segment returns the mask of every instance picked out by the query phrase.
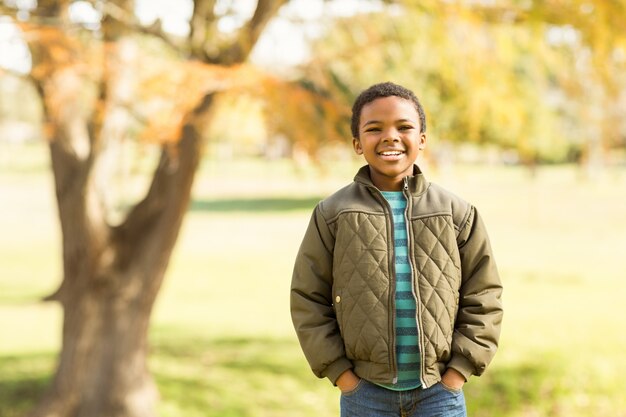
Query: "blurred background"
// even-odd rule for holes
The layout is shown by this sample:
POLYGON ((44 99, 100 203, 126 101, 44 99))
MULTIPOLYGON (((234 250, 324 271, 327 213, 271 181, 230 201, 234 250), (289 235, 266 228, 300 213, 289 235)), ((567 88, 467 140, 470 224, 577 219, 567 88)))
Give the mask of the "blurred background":
POLYGON ((388 80, 411 88, 421 100, 427 115, 427 150, 418 162, 428 178, 477 205, 487 223, 504 286, 505 315, 500 350, 484 376, 470 380, 465 389, 470 416, 626 416, 622 376, 626 374, 626 266, 626 1, 447 0, 443 1, 383 0, 3 0, 0 11, 0 416, 216 416, 338 416, 338 390, 311 374, 291 327, 288 296, 293 261, 315 203, 349 182, 363 162, 352 153, 350 127, 351 102, 365 87, 388 80))

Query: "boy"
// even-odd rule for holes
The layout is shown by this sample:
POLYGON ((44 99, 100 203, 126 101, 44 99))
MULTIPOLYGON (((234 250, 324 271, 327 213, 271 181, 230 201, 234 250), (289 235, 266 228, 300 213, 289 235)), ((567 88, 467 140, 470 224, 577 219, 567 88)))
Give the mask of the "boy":
POLYGON ((475 208, 458 197, 427 181, 414 162, 426 143, 424 111, 418 99, 410 90, 390 82, 371 86, 356 98, 352 111, 353 146, 357 154, 364 156, 367 165, 360 169, 352 183, 319 203, 315 209, 296 259, 291 286, 291 314, 300 343, 313 372, 319 377, 326 377, 341 390, 341 416, 346 417, 413 416, 466 416, 462 386, 470 376, 482 374, 496 352, 502 316, 501 294, 502 288, 484 225, 475 208))

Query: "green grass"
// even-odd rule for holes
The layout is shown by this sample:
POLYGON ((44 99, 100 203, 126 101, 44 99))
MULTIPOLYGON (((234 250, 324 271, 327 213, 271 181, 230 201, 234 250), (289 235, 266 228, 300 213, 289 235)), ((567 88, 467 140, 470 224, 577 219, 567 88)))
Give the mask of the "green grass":
MULTIPOLYGON (((288 312, 288 290, 293 259, 315 201, 353 179, 356 164, 339 162, 320 175, 309 168, 296 172, 288 162, 264 163, 257 161, 205 161, 195 187, 194 197, 152 318, 150 366, 161 392, 160 416, 270 417, 339 415, 337 389, 313 377, 295 339, 288 312)), ((573 167, 541 167, 533 180, 522 168, 465 166, 446 173, 427 168, 428 177, 474 202, 488 225, 504 284, 505 317, 500 350, 483 378, 473 378, 465 387, 471 417, 585 416, 596 415, 626 417, 622 378, 626 371, 626 337, 623 321, 626 316, 624 265, 626 254, 626 169, 614 169, 598 181, 584 181, 573 167)), ((61 277, 60 250, 52 181, 39 147, 19 152, 34 152, 35 158, 20 157, 0 165, 0 330, 0 417, 20 416, 42 393, 51 376, 59 343, 61 313, 58 306, 37 301, 55 289, 61 277)))
POLYGON ((33 404, 33 400, 42 395, 53 371, 53 355, 49 352, 40 353, 32 352, 26 353, 18 353, 14 355, 0 355, 0 417, 17 417, 23 415, 33 404))

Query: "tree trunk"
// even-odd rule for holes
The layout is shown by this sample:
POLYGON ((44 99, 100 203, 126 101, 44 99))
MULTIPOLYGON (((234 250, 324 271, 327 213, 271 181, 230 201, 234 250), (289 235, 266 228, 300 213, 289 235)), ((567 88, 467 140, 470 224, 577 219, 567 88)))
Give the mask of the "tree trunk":
MULTIPOLYGON (((98 192, 102 145, 112 135, 105 122, 111 122, 111 112, 121 100, 113 87, 121 72, 110 70, 124 60, 115 55, 115 45, 121 45, 124 34, 141 30, 132 17, 135 3, 131 0, 115 0, 106 2, 120 19, 108 15, 103 21, 104 57, 95 106, 89 106, 92 114, 85 114, 85 58, 88 54, 65 30, 67 25, 58 28, 42 25, 28 41, 34 65, 31 76, 42 98, 47 130, 50 134, 50 150, 63 242, 63 280, 57 292, 47 299, 61 302, 64 313, 62 344, 58 365, 48 390, 29 417, 151 417, 155 415, 157 388, 147 369, 148 331, 152 309, 163 280, 190 198, 194 177, 203 151, 202 133, 211 116, 214 92, 208 92, 197 106, 185 116, 181 136, 164 146, 146 197, 131 209, 121 225, 113 227, 107 223, 105 206, 98 192)), ((220 64, 238 64, 245 60, 269 19, 286 0, 259 0, 254 15, 232 42, 214 57, 200 56, 202 61, 220 64)), ((188 49, 204 54, 203 44, 212 40, 204 29, 214 23, 213 0, 199 0, 195 3, 192 33, 197 45, 188 49)), ((63 22, 70 2, 63 0, 38 1, 37 10, 45 22, 63 22)))
MULTIPOLYGON (((157 390, 146 368, 147 330, 154 297, 142 297, 142 287, 136 283, 117 287, 101 283, 94 283, 82 289, 78 288, 67 291, 62 302, 64 311, 63 344, 55 377, 48 392, 32 416, 96 417, 114 416, 151 417, 155 415, 154 408, 157 398, 157 390)), ((115 271, 106 277, 109 282, 126 280, 130 283, 142 279, 129 271, 115 271)), ((158 272, 162 276, 164 271, 158 272)))
POLYGON ((155 415, 155 405, 159 395, 147 368, 148 330, 152 308, 159 290, 190 199, 193 181, 202 151, 202 128, 210 115, 213 95, 208 95, 188 118, 183 129, 182 139, 172 148, 164 149, 147 196, 130 211, 124 223, 116 227, 108 227, 96 197, 93 163, 95 150, 94 139, 80 135, 87 129, 70 128, 80 123, 69 116, 61 126, 65 126, 51 142, 50 147, 63 240, 64 279, 58 291, 48 299, 60 301, 64 312, 62 347, 52 384, 37 407, 31 412, 30 417, 151 417, 155 415), (74 150, 87 145, 78 145, 85 140, 91 141, 91 154, 82 156, 74 150))

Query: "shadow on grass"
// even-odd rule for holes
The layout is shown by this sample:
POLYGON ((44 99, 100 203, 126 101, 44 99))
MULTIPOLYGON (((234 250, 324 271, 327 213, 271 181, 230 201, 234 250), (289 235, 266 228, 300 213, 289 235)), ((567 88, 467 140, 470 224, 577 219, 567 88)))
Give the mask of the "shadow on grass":
POLYGON ((0 417, 21 417, 27 411, 34 406, 36 402, 43 394, 50 380, 56 356, 51 353, 37 354, 14 356, 0 356, 0 417))
MULTIPOLYGON (((165 332, 151 338, 150 368, 162 394, 158 412, 161 417, 171 417, 183 415, 187 417, 243 417, 266 416, 279 417, 337 415, 338 392, 326 381, 318 381, 309 369, 296 341, 292 338, 240 337, 205 338, 165 332)), ((469 415, 476 417, 503 417, 521 414, 563 416, 558 406, 568 399, 568 390, 561 385, 566 373, 565 369, 558 366, 559 361, 543 356, 541 360, 508 367, 492 367, 484 377, 472 379, 465 389, 469 415)), ((51 353, 0 357, 0 417, 21 417, 43 393, 53 370, 55 356, 51 353)))
POLYGON ((472 379, 471 383, 466 386, 465 393, 468 405, 468 414, 477 417, 518 415, 522 410, 529 415, 559 416, 564 415, 559 411, 560 405, 569 396, 568 388, 562 384, 565 379, 566 371, 558 359, 548 355, 542 357, 541 361, 529 362, 507 367, 493 367, 482 377, 472 379))
MULTIPOLYGON (((326 380, 318 381, 310 371, 295 340, 289 339, 255 338, 237 337, 180 343, 172 338, 155 343, 157 354, 177 364, 172 368, 163 365, 160 369, 154 368, 164 398, 175 403, 179 413, 193 414, 195 410, 211 410, 206 416, 288 416, 296 410, 303 416, 336 415, 338 395, 326 380), (185 363, 190 371, 194 367, 198 369, 196 377, 189 375, 185 363), (181 402, 180 393, 185 393, 185 400, 181 402)), ((481 378, 474 378, 466 389, 469 415, 476 417, 507 417, 528 411, 530 415, 542 415, 561 416, 565 414, 559 412, 559 405, 566 401, 569 392, 561 385, 566 373, 557 360, 546 357, 541 358, 547 362, 526 362, 515 366, 494 368, 481 378)))
MULTIPOLYGON (((310 372, 295 340, 280 338, 246 337, 219 338, 213 339, 191 338, 181 343, 180 338, 155 338, 152 343, 153 351, 151 366, 162 396, 161 417, 178 415, 212 417, 290 416, 298 405, 298 396, 285 402, 286 395, 306 393, 306 387, 315 382, 315 378, 310 372)), ((323 412, 319 414, 296 414, 301 415, 333 415, 323 412)), ((318 388, 327 388, 321 383, 318 388)))
POLYGON ((190 205, 189 211, 233 212, 282 212, 287 211, 310 210, 323 198, 319 197, 292 198, 242 198, 211 200, 193 200, 190 205))

